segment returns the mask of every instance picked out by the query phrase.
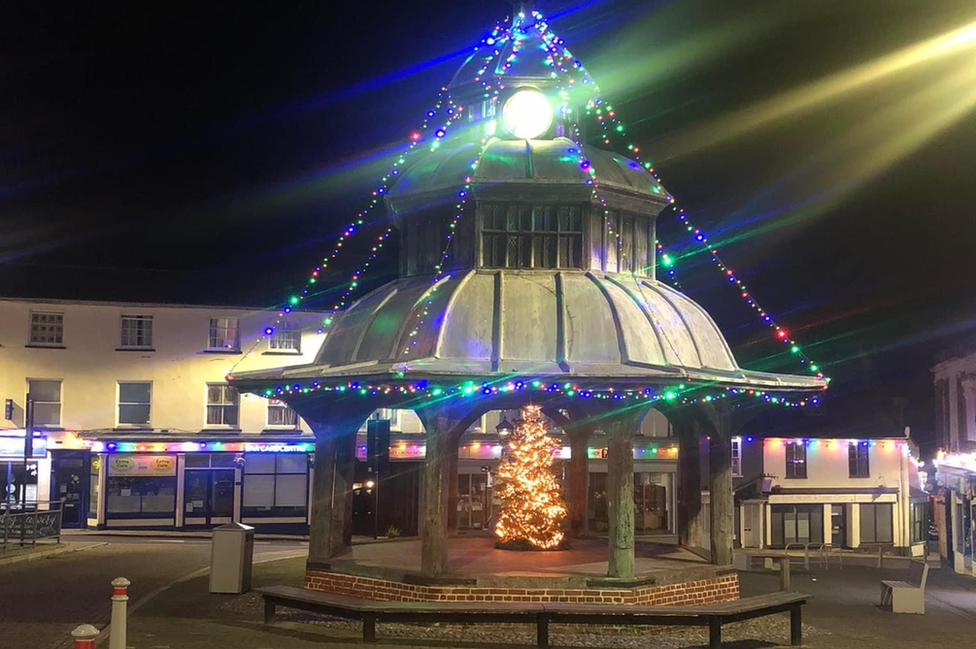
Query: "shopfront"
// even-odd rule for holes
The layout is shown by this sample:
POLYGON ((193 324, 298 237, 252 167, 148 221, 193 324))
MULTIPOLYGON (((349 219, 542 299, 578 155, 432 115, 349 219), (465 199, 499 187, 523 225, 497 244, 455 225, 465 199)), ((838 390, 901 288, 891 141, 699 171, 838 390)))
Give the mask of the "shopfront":
POLYGON ((246 442, 228 440, 165 442, 148 439, 134 442, 95 442, 91 444, 86 491, 88 528, 149 528, 206 529, 232 522, 304 533, 307 529, 311 466, 310 455, 314 449, 314 443, 294 440, 246 442))
POLYGON ((29 506, 47 507, 50 491, 51 460, 47 450, 47 439, 36 435, 32 441, 32 456, 24 462, 25 443, 23 430, 0 430, 0 502, 3 508, 25 499, 29 506))
MULTIPOLYGON (((634 483, 635 529, 638 534, 673 534, 675 525, 677 452, 670 440, 656 440, 635 447, 634 483)), ((461 440, 458 456, 457 526, 459 531, 490 531, 501 505, 495 482, 498 463, 502 460, 503 446, 497 439, 472 437, 461 440)), ((424 442, 405 436, 390 443, 390 475, 381 476, 379 494, 380 535, 391 525, 404 535, 416 534, 419 513, 422 469, 425 452, 424 442)), ((590 474, 589 483, 589 529, 596 533, 605 533, 608 527, 608 514, 606 504, 607 467, 605 447, 595 446, 588 449, 590 474)), ((354 488, 353 533, 372 536, 375 524, 373 485, 375 481, 365 465, 367 445, 360 443, 357 448, 358 460, 354 488)), ((556 449, 554 469, 562 479, 571 451, 567 445, 556 449)))

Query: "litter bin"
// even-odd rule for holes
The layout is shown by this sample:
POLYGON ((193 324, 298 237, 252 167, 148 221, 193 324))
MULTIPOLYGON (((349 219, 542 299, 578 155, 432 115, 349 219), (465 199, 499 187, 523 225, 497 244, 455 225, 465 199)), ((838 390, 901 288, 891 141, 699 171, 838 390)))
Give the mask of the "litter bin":
POLYGON ((213 530, 209 588, 209 593, 231 593, 238 594, 247 592, 250 588, 254 541, 254 527, 236 523, 231 523, 217 527, 213 530))

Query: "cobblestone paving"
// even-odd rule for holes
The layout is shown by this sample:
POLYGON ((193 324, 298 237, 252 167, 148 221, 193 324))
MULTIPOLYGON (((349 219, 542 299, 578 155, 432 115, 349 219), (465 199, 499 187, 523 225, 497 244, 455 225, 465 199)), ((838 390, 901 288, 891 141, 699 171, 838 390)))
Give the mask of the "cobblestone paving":
MULTIPOLYGON (((902 576, 896 571, 846 569, 825 574, 794 574, 795 589, 814 594, 814 599, 804 610, 804 646, 828 649, 917 649, 937 641, 940 646, 971 647, 976 618, 976 581, 941 571, 931 571, 930 582, 935 584, 929 596, 927 616, 896 615, 878 608, 878 579, 902 576)), ((129 644, 137 649, 297 649, 360 645, 360 624, 331 620, 303 612, 280 609, 279 622, 268 628, 262 624, 261 598, 253 593, 240 596, 207 596, 205 579, 196 579, 175 586, 134 616, 129 625, 129 644)), ((534 647, 534 627, 518 625, 380 625, 377 629, 381 647, 534 647)), ((649 647, 668 649, 689 649, 708 645, 705 630, 685 627, 628 628, 552 625, 550 632, 554 645, 616 648, 649 647)), ((790 632, 787 615, 778 615, 726 626, 722 636, 728 649, 754 649, 786 646, 790 632)), ((254 587, 271 584, 301 584, 304 566, 302 560, 284 560, 255 567, 254 587)), ((746 574, 742 576, 743 596, 776 590, 776 575, 746 574)))

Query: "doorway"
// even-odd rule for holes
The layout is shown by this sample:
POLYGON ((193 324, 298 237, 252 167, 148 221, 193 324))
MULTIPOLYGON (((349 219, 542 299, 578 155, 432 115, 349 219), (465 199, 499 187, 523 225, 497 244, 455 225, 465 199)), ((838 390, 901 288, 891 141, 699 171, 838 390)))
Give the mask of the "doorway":
POLYGON ((490 501, 487 483, 487 473, 479 474, 458 474, 458 529, 467 530, 482 530, 488 528, 490 515, 490 501))
POLYGON ((846 506, 842 504, 833 504, 831 507, 831 544, 837 547, 846 547, 846 506))
POLYGON ((69 528, 80 528, 86 524, 87 514, 87 501, 89 493, 88 482, 90 470, 85 456, 73 453, 64 455, 54 460, 55 493, 52 500, 63 500, 62 509, 62 527, 69 528))
POLYGON ((233 522, 235 469, 186 469, 184 476, 184 526, 212 526, 233 522))

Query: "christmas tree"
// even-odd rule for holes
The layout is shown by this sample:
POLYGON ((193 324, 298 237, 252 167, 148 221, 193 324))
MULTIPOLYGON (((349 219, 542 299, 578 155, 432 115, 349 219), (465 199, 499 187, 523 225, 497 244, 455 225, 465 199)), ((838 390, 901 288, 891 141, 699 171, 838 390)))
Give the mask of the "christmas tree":
POLYGON ((502 506, 494 532, 502 544, 521 541, 543 549, 553 548, 559 545, 564 536, 559 524, 568 512, 560 494, 560 487, 552 468, 556 444, 547 434, 540 406, 528 406, 523 411, 523 418, 517 425, 510 438, 507 449, 507 460, 501 463, 496 474, 502 485, 500 495, 502 506))

